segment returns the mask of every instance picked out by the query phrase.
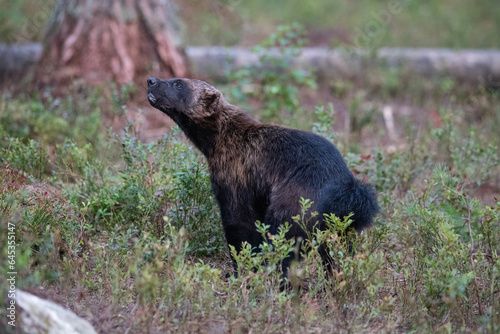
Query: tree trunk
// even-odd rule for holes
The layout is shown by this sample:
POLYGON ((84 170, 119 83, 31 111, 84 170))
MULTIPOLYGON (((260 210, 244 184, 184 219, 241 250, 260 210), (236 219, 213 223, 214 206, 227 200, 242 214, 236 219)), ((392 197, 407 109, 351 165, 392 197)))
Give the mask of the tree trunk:
POLYGON ((149 72, 161 77, 185 76, 187 71, 184 59, 177 49, 174 38, 179 36, 179 24, 175 14, 175 7, 171 0, 59 0, 50 23, 41 60, 35 74, 35 82, 43 86, 48 85, 63 89, 71 84, 82 82, 86 84, 97 85, 113 81, 122 84, 134 82, 142 84, 149 72))

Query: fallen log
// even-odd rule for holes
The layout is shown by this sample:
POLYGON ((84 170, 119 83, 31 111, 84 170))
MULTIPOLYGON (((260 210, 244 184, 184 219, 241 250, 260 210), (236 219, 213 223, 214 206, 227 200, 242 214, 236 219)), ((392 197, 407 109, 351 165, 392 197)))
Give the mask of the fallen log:
POLYGON ((29 67, 37 63, 40 59, 43 49, 42 43, 29 43, 27 44, 0 44, 0 79, 4 79, 7 75, 15 75, 24 74, 29 67))
MULTIPOLYGON (((320 82, 328 82, 337 76, 354 77, 361 75, 371 68, 383 67, 398 68, 416 74, 434 76, 446 76, 454 78, 459 81, 490 86, 500 87, 500 50, 482 50, 420 49, 398 48, 382 48, 372 53, 360 51, 350 52, 340 49, 316 48, 304 48, 300 56, 293 60, 293 64, 299 68, 312 67, 316 69, 316 73, 320 82)), ((259 57, 248 48, 236 47, 228 48, 216 47, 186 47, 186 53, 191 64, 193 72, 200 76, 220 80, 226 79, 229 71, 246 66, 259 66, 259 57)), ((273 50, 272 54, 279 58, 279 50, 273 50)))
MULTIPOLYGON (((304 48, 301 55, 292 61, 297 68, 315 67, 319 82, 327 82, 339 76, 355 77, 363 74, 368 69, 385 67, 400 68, 415 74, 434 76, 447 76, 462 82, 467 82, 494 87, 500 87, 500 50, 495 49, 483 50, 422 49, 400 48, 382 48, 373 52, 355 51, 347 52, 341 49, 315 48, 304 48)), ((233 47, 229 48, 216 46, 208 47, 200 47, 193 46, 184 48, 193 73, 200 77, 217 81, 226 81, 230 71, 246 66, 259 66, 259 57, 248 48, 240 47, 233 47)), ((0 83, 10 78, 18 78, 25 73, 30 66, 37 63, 43 50, 41 44, 32 44, 0 44, 0 83)), ((277 57, 280 56, 278 49, 271 52, 277 57)))

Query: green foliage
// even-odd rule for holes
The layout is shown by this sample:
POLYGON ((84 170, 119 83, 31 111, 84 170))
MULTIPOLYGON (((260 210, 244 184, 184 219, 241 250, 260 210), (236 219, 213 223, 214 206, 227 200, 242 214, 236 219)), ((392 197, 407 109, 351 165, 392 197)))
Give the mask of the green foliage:
POLYGON ((335 123, 335 112, 333 104, 329 103, 327 109, 323 106, 315 106, 314 112, 317 118, 317 122, 314 122, 312 126, 312 132, 322 136, 329 140, 333 142, 336 136, 335 132, 332 131, 333 124, 335 123))
POLYGON ((25 183, 28 178, 27 174, 15 170, 5 161, 3 166, 0 169, 0 183, 2 186, 0 189, 0 211, 3 215, 7 214, 15 199, 14 195, 25 183))
POLYGON ((0 5, 2 9, 0 13, 0 41, 10 43, 25 43, 42 40, 46 25, 51 14, 56 1, 52 0, 35 1, 33 0, 19 0, 15 1, 1 0, 0 5))
MULTIPOLYGON (((38 141, 42 147, 54 146, 70 139, 80 143, 91 143, 95 145, 102 140, 102 130, 101 115, 98 98, 90 93, 85 104, 80 104, 70 96, 63 98, 53 98, 48 95, 46 103, 41 102, 39 96, 29 97, 21 97, 17 99, 4 95, 0 99, 0 139, 13 137, 25 141, 29 138, 38 141)), ((8 143, 1 141, 0 148, 5 147, 8 143)))
MULTIPOLYGON (((301 112, 309 121, 314 132, 336 142, 356 178, 368 180, 378 188, 381 211, 371 228, 356 236, 350 227, 351 217, 325 216, 326 230, 311 229, 306 240, 287 239, 285 234, 297 224, 305 230, 316 216, 310 200, 301 199, 302 211, 271 236, 268 227, 257 221, 256 228, 268 240, 255 250, 246 244, 238 254, 231 250, 238 264, 238 277, 223 278, 232 269, 205 162, 175 127, 163 137, 151 143, 142 142, 131 124, 122 132, 103 134, 103 116, 98 107, 102 101, 113 107, 113 117, 126 113, 125 103, 134 87, 116 88, 105 102, 97 91, 59 99, 16 98, 4 96, 0 103, 0 240, 7 240, 10 224, 15 224, 17 285, 21 288, 42 288, 48 294, 63 291, 69 301, 88 308, 94 319, 101 319, 103 310, 117 317, 125 310, 131 315, 120 319, 119 332, 212 332, 218 331, 263 332, 460 332, 497 333, 500 329, 500 250, 499 153, 498 148, 499 94, 479 88, 465 88, 449 80, 408 80, 403 73, 367 73, 367 84, 339 81, 332 84, 337 104, 314 108, 293 107, 293 100, 282 99, 277 114, 301 112), (424 120, 394 113, 398 131, 397 142, 387 137, 379 106, 410 102, 424 120), (292 252, 303 259, 292 263, 288 278, 290 290, 280 291, 281 264, 292 252), (325 251, 333 258, 331 274, 326 272, 319 253, 325 251), (344 121, 344 131, 338 131, 337 117, 344 121)), ((279 46, 298 42, 285 28, 269 40, 279 46)), ((7 247, 0 241, 0 264, 8 260, 7 247)), ((274 95, 266 92, 252 97, 263 104, 274 95)), ((7 278, 7 266, 1 265, 0 280, 7 278)), ((0 303, 5 302, 5 286, 0 284, 0 303)), ((275 79, 282 85, 289 72, 275 79)), ((5 318, 5 308, 0 308, 0 324, 5 318)), ((103 325, 101 332, 111 331, 103 325)))
POLYGON ((124 137, 115 139, 109 150, 120 150, 120 160, 113 168, 109 168, 109 161, 97 159, 90 143, 80 148, 76 143, 68 141, 58 147, 58 164, 60 171, 56 174, 63 182, 70 178, 74 184, 73 189, 67 191, 70 201, 83 216, 90 234, 103 230, 114 231, 126 222, 131 222, 138 233, 149 232, 159 239, 163 238, 166 232, 164 216, 168 217, 176 227, 184 227, 193 241, 191 251, 198 254, 209 254, 220 251, 224 244, 224 239, 220 228, 218 210, 213 198, 208 174, 203 164, 199 162, 191 146, 177 139, 176 134, 164 136, 155 143, 145 144, 131 134, 132 124, 125 129, 124 137))
POLYGON ((48 160, 47 152, 43 149, 39 143, 32 139, 28 139, 28 143, 24 143, 18 138, 7 138, 8 144, 6 148, 0 148, 0 160, 11 165, 16 169, 24 172, 39 179, 45 170, 48 160))
MULTIPOLYGON (((492 209, 481 205, 479 201, 470 197, 456 175, 452 175, 447 168, 438 164, 434 169, 432 179, 428 181, 421 195, 411 192, 404 208, 408 220, 407 231, 407 238, 408 249, 414 259, 414 268, 403 269, 408 280, 410 291, 422 291, 413 300, 428 312, 433 312, 434 316, 445 316, 450 309, 454 309, 452 321, 463 326, 476 316, 471 304, 473 300, 480 313, 484 312, 482 301, 488 300, 488 292, 479 290, 479 282, 489 282, 494 285, 495 276, 491 276, 492 271, 496 272, 495 266, 487 261, 488 254, 496 247, 490 243, 495 241, 484 235, 491 235, 489 231, 490 224, 479 223, 486 220, 492 209)), ((497 254, 499 250, 493 250, 493 254, 497 254)))
POLYGON ((303 87, 315 88, 316 84, 311 69, 297 69, 293 63, 295 58, 301 53, 301 49, 306 43, 303 27, 297 24, 278 26, 277 31, 252 50, 259 56, 260 67, 248 66, 238 71, 231 76, 231 96, 235 101, 243 102, 250 98, 256 98, 260 105, 260 112, 257 116, 266 121, 277 121, 281 122, 295 115, 300 114, 299 91, 303 87))
POLYGON ((469 179, 469 182, 476 182, 480 185, 491 176, 492 168, 498 165, 500 161, 498 154, 498 138, 487 138, 479 132, 473 124, 467 128, 462 130, 456 125, 464 119, 463 110, 455 113, 441 111, 443 123, 442 127, 433 130, 432 134, 435 136, 439 143, 439 149, 449 158, 445 161, 456 167, 460 178, 469 179), (463 136, 464 131, 468 136, 463 136))
MULTIPOLYGON (((338 0, 322 0, 311 3, 295 0, 288 1, 286 7, 280 2, 257 0, 253 1, 221 0, 216 3, 187 1, 179 3, 181 19, 186 24, 185 45, 244 45, 269 35, 277 25, 287 22, 298 22, 307 27, 322 45, 332 46, 356 44, 358 40, 363 40, 367 27, 372 29, 367 47, 389 46, 404 47, 492 48, 498 48, 498 41, 490 36, 494 36, 500 27, 497 19, 500 15, 500 7, 495 0, 489 0, 477 3, 464 0, 445 0, 438 2, 397 1, 391 2, 382 2, 378 0, 368 0, 361 6, 355 3, 338 0), (393 15, 387 16, 392 5, 398 8, 393 15), (418 27, 412 24, 419 21, 418 27), (331 29, 334 21, 335 28, 331 29)), ((41 41, 56 2, 52 0, 37 1, 33 0, 0 0, 0 40, 4 42, 22 42, 41 41)))
POLYGON ((174 202, 169 211, 169 216, 177 227, 183 226, 187 233, 197 242, 189 247, 199 255, 207 255, 221 250, 225 246, 224 239, 225 237, 221 229, 218 208, 214 201, 208 173, 203 165, 196 162, 189 166, 184 166, 173 174, 173 185, 170 195, 174 202))
POLYGON ((445 0, 437 2, 422 2, 405 0, 384 2, 379 0, 365 0, 362 6, 354 2, 338 0, 319 0, 312 2, 289 0, 284 7, 283 2, 258 0, 252 1, 224 0, 217 3, 217 10, 213 10, 213 4, 186 1, 180 4, 182 17, 187 26, 186 45, 247 45, 270 34, 277 25, 289 22, 298 22, 307 27, 316 43, 322 46, 362 46, 370 49, 382 46, 407 47, 487 48, 498 48, 499 41, 491 38, 500 28, 500 24, 497 19, 500 15, 500 5, 494 0, 488 0, 477 4, 466 0, 445 0))
MULTIPOLYGON (((238 266, 238 277, 243 277, 246 285, 252 288, 251 295, 253 299, 259 296, 277 295, 281 277, 281 266, 283 262, 295 248, 295 239, 286 240, 285 234, 290 230, 290 224, 287 223, 280 227, 276 235, 272 235, 268 232, 270 227, 257 221, 256 226, 257 230, 262 234, 267 242, 262 243, 257 250, 251 248, 250 244, 245 242, 242 247, 241 251, 237 253, 233 246, 230 246, 230 251, 238 266)), ((239 279, 230 276, 229 283, 237 287, 239 279)))

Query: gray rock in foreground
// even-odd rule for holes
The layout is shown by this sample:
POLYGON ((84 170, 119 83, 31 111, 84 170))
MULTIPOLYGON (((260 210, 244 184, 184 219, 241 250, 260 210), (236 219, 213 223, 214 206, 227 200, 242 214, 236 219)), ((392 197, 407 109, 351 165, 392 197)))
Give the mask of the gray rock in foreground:
POLYGON ((17 325, 21 327, 23 333, 32 334, 98 334, 89 322, 79 317, 71 311, 66 309, 59 305, 47 300, 42 299, 29 293, 20 290, 16 290, 16 304, 18 308, 19 323, 17 325))

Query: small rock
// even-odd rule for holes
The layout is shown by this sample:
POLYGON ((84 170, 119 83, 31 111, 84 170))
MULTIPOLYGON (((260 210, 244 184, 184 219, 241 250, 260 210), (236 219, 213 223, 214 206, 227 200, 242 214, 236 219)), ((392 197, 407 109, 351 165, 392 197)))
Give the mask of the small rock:
POLYGON ((66 309, 59 305, 47 300, 42 299, 29 293, 17 289, 16 294, 16 304, 20 310, 19 317, 19 325, 24 333, 31 334, 98 334, 89 322, 79 317, 71 311, 66 309))

